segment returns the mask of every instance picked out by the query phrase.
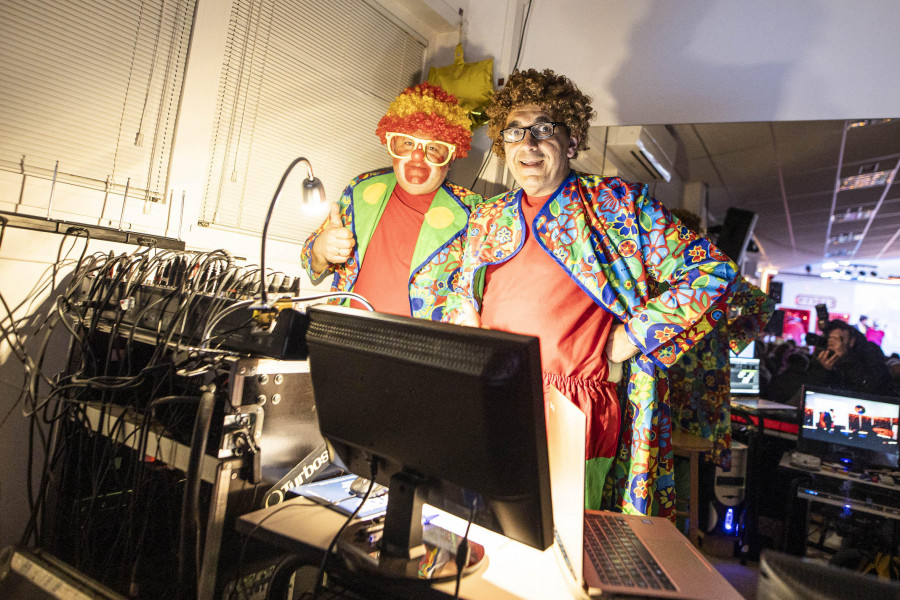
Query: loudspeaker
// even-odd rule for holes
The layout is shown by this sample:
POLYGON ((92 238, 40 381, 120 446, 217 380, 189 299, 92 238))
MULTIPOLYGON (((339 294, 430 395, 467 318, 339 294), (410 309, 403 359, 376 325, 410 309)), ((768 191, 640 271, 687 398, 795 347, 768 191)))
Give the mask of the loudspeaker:
POLYGON ((783 283, 778 281, 770 281, 768 294, 775 304, 780 304, 782 301, 783 283))
POLYGON ((777 336, 781 336, 783 334, 784 318, 785 314, 783 310, 774 310, 770 319, 765 326, 763 332, 777 336))
POLYGON ((725 220, 716 242, 717 247, 736 263, 740 265, 757 220, 758 216, 755 212, 731 207, 727 209, 725 220))

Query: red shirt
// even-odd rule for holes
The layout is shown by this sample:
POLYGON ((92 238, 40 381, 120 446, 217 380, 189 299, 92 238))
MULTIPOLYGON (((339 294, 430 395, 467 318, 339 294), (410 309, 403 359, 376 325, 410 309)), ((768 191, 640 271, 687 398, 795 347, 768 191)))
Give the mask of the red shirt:
MULTIPOLYGON (((408 194, 400 185, 396 185, 379 220, 361 263, 360 270, 352 291, 365 297, 377 311, 411 317, 409 297, 409 285, 412 258, 426 212, 430 207, 437 190, 427 195, 408 194)), ((351 301, 351 307, 364 308, 359 302, 351 301)))
POLYGON ((487 267, 481 315, 482 325, 490 328, 537 336, 541 344, 542 369, 547 372, 588 379, 607 379, 608 367, 604 351, 604 346, 614 321, 612 315, 593 301, 570 277, 567 271, 549 255, 534 237, 531 226, 539 210, 550 196, 529 198, 523 192, 522 211, 527 225, 523 247, 515 256, 503 263, 487 267))

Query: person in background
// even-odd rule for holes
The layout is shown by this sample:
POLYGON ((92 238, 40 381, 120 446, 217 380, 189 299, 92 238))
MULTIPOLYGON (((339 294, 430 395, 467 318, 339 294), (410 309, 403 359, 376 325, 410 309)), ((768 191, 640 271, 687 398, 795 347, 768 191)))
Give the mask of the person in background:
POLYGON ((822 412, 822 420, 824 428, 826 432, 831 432, 832 428, 834 424, 834 409, 830 409, 826 412, 822 412))
POLYGON ((892 380, 892 394, 896 396, 900 396, 900 357, 898 357, 896 353, 892 353, 890 357, 886 359, 886 363, 885 363, 892 380))
POLYGON ((861 315, 856 326, 857 329, 865 335, 869 328, 867 315, 861 315))
MULTIPOLYGON (((685 352, 681 359, 668 369, 673 429, 703 438, 711 443, 712 451, 704 453, 705 459, 726 471, 731 470, 731 352, 738 354, 755 341, 773 313, 775 303, 767 294, 740 276, 740 283, 730 300, 728 317, 719 320, 713 330, 685 352)), ((698 216, 684 209, 672 209, 672 213, 686 226, 693 231, 701 233, 702 224, 698 216)))
POLYGON ((886 365, 883 353, 876 344, 866 341, 862 333, 841 320, 832 320, 823 333, 826 340, 826 347, 815 352, 811 361, 807 376, 807 383, 814 386, 876 394, 882 394, 891 389, 891 378, 886 365))
POLYGON ((519 187, 476 207, 469 222, 460 277, 448 300, 446 317, 454 322, 539 336, 545 390, 554 385, 583 411, 587 417, 586 508, 600 508, 607 474, 615 467, 608 501, 626 512, 674 517, 674 487, 668 389, 663 372, 724 317, 731 288, 738 267, 708 241, 687 229, 650 195, 646 185, 572 171, 569 161, 587 147, 588 126, 593 114, 589 99, 567 78, 548 69, 513 72, 504 88, 497 92, 487 110, 493 152, 505 160, 519 187), (623 417, 616 391, 617 369, 624 360, 629 362, 628 400, 623 417), (670 287, 660 295, 651 293, 657 281, 670 287))
POLYGON ((881 328, 879 323, 875 321, 872 326, 868 326, 864 332, 866 340, 875 344, 880 347, 886 332, 881 328))
POLYGON ((366 298, 377 311, 435 320, 441 320, 447 295, 458 272, 462 238, 471 209, 482 200, 481 196, 445 180, 453 160, 466 157, 472 144, 468 116, 453 96, 437 86, 424 83, 406 89, 393 101, 377 126, 376 132, 392 159, 392 167, 362 174, 351 181, 325 221, 306 241, 301 253, 301 262, 314 284, 333 274, 331 291, 353 292, 366 298))
POLYGON ((810 359, 805 352, 796 351, 786 356, 787 365, 784 371, 772 378, 763 397, 772 401, 799 407, 800 403, 800 393, 803 385, 806 380, 810 359))

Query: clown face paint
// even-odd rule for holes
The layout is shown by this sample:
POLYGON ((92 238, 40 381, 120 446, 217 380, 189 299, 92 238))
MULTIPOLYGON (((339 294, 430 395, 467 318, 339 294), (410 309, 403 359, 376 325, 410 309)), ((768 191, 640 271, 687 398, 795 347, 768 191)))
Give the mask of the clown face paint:
MULTIPOLYGON (((407 158, 392 158, 392 165, 399 184, 407 193, 419 195, 428 194, 438 189, 445 179, 453 160, 440 167, 433 166, 425 161, 425 153, 421 147, 417 147, 407 158)), ((429 139, 431 134, 421 131, 409 134, 419 138, 429 139)))

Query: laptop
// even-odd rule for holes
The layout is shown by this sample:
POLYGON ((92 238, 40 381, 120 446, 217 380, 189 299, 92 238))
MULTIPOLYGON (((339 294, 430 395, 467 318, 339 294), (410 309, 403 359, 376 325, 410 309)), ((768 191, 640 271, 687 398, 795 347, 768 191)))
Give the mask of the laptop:
MULTIPOLYGON (((742 596, 729 584, 674 525, 666 518, 584 510, 585 416, 575 405, 555 389, 551 389, 546 407, 552 502, 555 533, 554 551, 575 597, 615 596, 639 596, 645 598, 682 598, 700 600, 743 600, 742 596), (646 549, 649 565, 635 567, 634 572, 667 582, 650 588, 646 582, 632 582, 601 575, 604 560, 590 546, 596 543, 600 550, 621 550, 635 541, 646 549), (596 541, 595 533, 606 537, 618 529, 626 541, 596 541)), ((613 561, 630 561, 627 557, 613 557, 613 561)))

